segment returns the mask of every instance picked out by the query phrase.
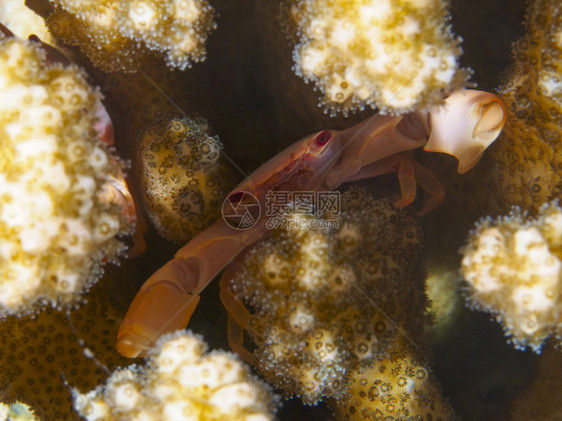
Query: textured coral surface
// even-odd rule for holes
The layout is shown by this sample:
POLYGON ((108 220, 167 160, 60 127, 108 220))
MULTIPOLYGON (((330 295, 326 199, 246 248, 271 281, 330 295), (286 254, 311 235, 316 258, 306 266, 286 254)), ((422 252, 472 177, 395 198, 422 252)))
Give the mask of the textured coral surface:
POLYGON ((113 237, 130 229, 120 206, 104 198, 111 179, 120 177, 122 165, 98 137, 96 109, 101 95, 88 84, 82 71, 74 66, 47 65, 45 52, 35 43, 12 38, 0 40, 0 132, 2 151, 0 158, 0 235, 3 241, 0 250, 0 314, 26 311, 30 305, 38 302, 53 304, 73 302, 77 294, 87 289, 100 275, 100 267, 106 260, 114 260, 125 246, 113 237))
POLYGON ((162 124, 148 127, 139 137, 142 189, 145 193, 144 198, 148 213, 161 235, 175 242, 184 243, 215 221, 220 215, 220 209, 225 196, 233 186, 232 175, 220 155, 222 145, 218 139, 209 135, 207 122, 200 118, 193 119, 186 117, 172 119, 162 124))
POLYGON ((562 210, 557 202, 541 207, 537 219, 525 220, 518 209, 512 212, 509 216, 494 220, 486 219, 479 222, 463 251, 462 269, 463 276, 469 286, 468 295, 471 305, 475 308, 493 313, 496 319, 501 322, 506 334, 517 348, 529 347, 539 352, 544 341, 551 335, 560 345, 562 338, 562 227, 562 210))
POLYGON ((378 419, 384 417, 390 417, 394 419, 439 420, 444 421, 452 418, 451 410, 448 404, 442 400, 434 378, 430 378, 428 371, 424 366, 415 363, 415 351, 410 344, 405 343, 405 338, 398 336, 387 358, 382 358, 370 365, 357 366, 347 374, 350 379, 347 389, 349 395, 333 404, 337 408, 336 412, 341 419, 360 420, 378 419))
POLYGON ((460 68, 458 61, 461 51, 459 40, 454 38, 448 25, 447 4, 444 0, 365 0, 356 2, 327 0, 297 0, 292 2, 286 18, 289 32, 295 31, 296 44, 293 51, 294 69, 298 75, 315 84, 321 93, 320 104, 332 114, 340 110, 347 114, 351 110, 370 106, 386 113, 400 113, 414 109, 426 109, 441 102, 443 93, 449 93, 463 85, 468 73, 460 68))
POLYGON ((501 93, 509 111, 507 124, 493 156, 496 164, 492 174, 497 190, 496 194, 502 212, 507 212, 511 206, 516 205, 535 213, 542 204, 554 198, 560 198, 562 189, 562 136, 560 132, 562 120, 562 8, 557 1, 540 0, 535 2, 530 6, 527 21, 528 34, 513 46, 513 61, 509 77, 501 93))
MULTIPOLYGON (((257 346, 254 352, 257 367, 264 376, 288 395, 296 395, 310 405, 328 397, 336 412, 349 415, 352 419, 367 419, 374 414, 389 416, 420 416, 424 419, 449 419, 449 410, 433 380, 428 380, 427 370, 413 361, 421 362, 420 347, 424 340, 419 334, 426 302, 421 288, 415 293, 415 287, 420 281, 418 264, 422 241, 419 225, 411 215, 397 210, 387 201, 376 201, 361 189, 353 188, 342 194, 343 209, 337 220, 337 228, 326 230, 281 229, 273 237, 252 249, 239 272, 230 281, 230 287, 251 307, 251 316, 246 327, 257 346), (359 403, 364 379, 370 383, 366 390, 378 387, 381 382, 389 386, 380 400, 364 406, 359 403), (390 379, 383 371, 388 364, 394 364, 390 379), (407 373, 424 372, 416 381, 407 373), (398 374, 403 369, 410 381, 398 374), (394 394, 386 393, 394 387, 394 394)), ((307 218, 296 214, 293 218, 307 218)))
POLYGON ((170 67, 184 69, 205 58, 205 44, 209 31, 215 27, 211 5, 205 0, 139 1, 113 0, 99 1, 93 4, 81 1, 69 0, 53 0, 56 8, 47 21, 50 30, 57 37, 70 44, 79 45, 95 64, 107 71, 123 70, 128 71, 138 71, 140 58, 147 50, 161 53, 170 67))
POLYGON ((114 300, 108 299, 108 287, 110 283, 106 280, 91 289, 88 302, 82 304, 80 308, 72 311, 61 311, 49 308, 35 316, 16 317, 12 316, 4 319, 0 325, 0 339, 4 345, 0 353, 0 383, 2 387, 0 399, 5 402, 11 402, 17 399, 31 406, 41 420, 75 419, 76 415, 71 412, 72 404, 70 386, 86 391, 105 379, 109 375, 105 371, 128 362, 114 350, 114 340, 117 330, 119 317, 114 300))
POLYGON ((75 406, 79 413, 89 421, 137 419, 158 421, 164 419, 176 420, 241 421, 265 421, 273 419, 272 412, 275 407, 273 398, 267 386, 253 377, 245 366, 232 354, 221 352, 207 352, 206 344, 201 338, 190 333, 180 332, 163 336, 152 351, 146 368, 141 368, 134 365, 115 371, 107 380, 105 384, 86 394, 75 393, 75 406))

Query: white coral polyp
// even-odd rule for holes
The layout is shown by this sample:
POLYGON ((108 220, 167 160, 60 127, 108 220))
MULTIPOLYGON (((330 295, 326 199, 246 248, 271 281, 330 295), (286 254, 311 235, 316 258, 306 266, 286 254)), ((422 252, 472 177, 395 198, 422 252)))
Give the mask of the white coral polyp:
POLYGON ((70 44, 79 45, 96 65, 107 71, 121 71, 134 72, 139 71, 139 64, 149 52, 156 52, 164 57, 169 67, 184 70, 194 63, 205 59, 205 44, 211 30, 215 28, 212 8, 207 0, 173 0, 169 1, 153 0, 104 0, 95 2, 95 7, 89 2, 70 0, 52 0, 56 7, 47 21, 50 30, 70 44))
MULTIPOLYGON (((15 149, 16 153, 15 159, 24 161, 30 158, 35 159, 43 155, 48 157, 55 153, 57 148, 57 142, 55 137, 51 135, 40 137, 27 139, 17 144, 15 149)), ((60 114, 52 107, 43 106, 43 112, 48 112, 54 115, 59 115, 51 120, 55 121, 55 126, 60 120, 60 114)))
POLYGON ((128 15, 135 29, 140 30, 147 30, 152 28, 157 22, 157 13, 148 3, 142 2, 136 2, 131 4, 128 15))
POLYGON ((538 286, 529 287, 523 286, 517 288, 513 291, 512 298, 513 303, 520 309, 527 312, 545 312, 552 309, 555 303, 554 296, 548 297, 547 294, 547 289, 542 285, 536 285, 538 286))
POLYGON ((209 402, 214 405, 218 411, 227 414, 247 410, 252 410, 257 406, 256 403, 259 403, 259 396, 255 388, 246 383, 239 383, 235 384, 230 384, 221 388, 214 393, 209 402))
POLYGON ((28 267, 15 262, 9 262, 4 266, 3 271, 13 281, 0 283, 0 302, 5 306, 9 308, 18 308, 23 304, 26 296, 31 295, 39 288, 41 283, 38 271, 36 267, 28 267))
POLYGON ((142 403, 143 398, 140 392, 140 386, 137 381, 135 372, 128 370, 118 371, 119 375, 115 376, 111 391, 111 401, 117 411, 124 412, 130 411, 138 405, 142 403))
POLYGON ((185 400, 172 400, 164 404, 162 413, 165 415, 165 419, 181 421, 197 421, 201 420, 199 410, 191 405, 189 401, 185 400))
POLYGON ((163 344, 160 353, 154 358, 158 371, 162 373, 171 373, 183 365, 198 361, 206 350, 203 342, 195 337, 187 336, 175 338, 176 340, 163 344))
POLYGON ((562 246, 562 213, 553 213, 545 216, 544 221, 545 231, 544 235, 547 240, 552 244, 557 247, 562 246))
POLYGON ((192 0, 173 0, 174 10, 174 18, 176 19, 183 20, 190 23, 193 23, 201 16, 202 12, 203 3, 198 3, 192 0))
POLYGON ((458 59, 460 52, 459 41, 454 39, 446 23, 447 15, 445 4, 442 0, 433 0, 410 2, 403 0, 395 1, 367 0, 359 2, 351 2, 347 0, 297 0, 291 11, 299 40, 293 51, 294 67, 296 73, 308 82, 313 82, 322 93, 321 103, 331 115, 338 111, 347 112, 367 106, 380 108, 382 112, 399 113, 407 112, 414 108, 429 108, 440 103, 442 92, 450 92, 461 87, 468 74, 459 68, 458 59))
POLYGON ((310 310, 303 305, 299 303, 296 309, 290 314, 289 318, 289 322, 290 326, 295 332, 302 333, 307 331, 314 327, 315 322, 314 315, 310 310))
POLYGON ((116 157, 111 157, 107 149, 95 134, 96 106, 100 100, 99 94, 88 85, 81 71, 75 67, 51 66, 46 63, 44 51, 35 43, 10 38, 0 40, 0 138, 2 142, 2 153, 0 157, 0 236, 3 244, 0 250, 0 315, 30 311, 35 303, 65 304, 74 301, 77 293, 85 291, 100 274, 92 271, 105 260, 112 260, 125 246, 113 237, 130 229, 120 207, 98 197, 109 176, 118 177, 121 173, 121 165, 116 157))
POLYGON ((548 248, 542 235, 535 227, 519 230, 513 235, 514 247, 514 252, 523 258, 528 256, 531 260, 535 257, 540 257, 543 252, 548 252, 548 248), (534 253, 534 256, 529 255, 529 253, 534 253))
POLYGON ((472 234, 468 245, 463 249, 462 269, 463 275, 469 287, 468 296, 472 306, 496 314, 496 318, 501 321, 511 341, 518 348, 530 347, 538 353, 544 340, 550 336, 559 341, 562 336, 562 325, 558 322, 562 317, 562 243, 556 234, 562 221, 562 210, 556 202, 542 208, 538 218, 534 220, 523 220, 519 210, 515 210, 511 215, 494 221, 484 220, 472 234))
POLYGON ((100 387, 84 395, 75 392, 75 407, 88 421, 95 420, 88 412, 88 408, 93 408, 96 403, 102 401, 107 407, 106 420, 122 419, 147 420, 160 420, 197 421, 201 420, 218 421, 226 419, 234 421, 246 421, 250 419, 261 421, 272 420, 273 400, 266 386, 252 377, 247 369, 233 355, 222 352, 206 353, 206 344, 195 334, 179 332, 163 336, 153 350, 146 368, 122 369, 113 373, 104 386, 100 387))

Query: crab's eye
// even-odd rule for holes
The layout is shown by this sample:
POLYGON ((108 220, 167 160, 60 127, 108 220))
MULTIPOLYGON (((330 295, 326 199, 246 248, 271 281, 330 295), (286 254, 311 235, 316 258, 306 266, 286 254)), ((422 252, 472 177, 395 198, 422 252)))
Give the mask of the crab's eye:
POLYGON ((235 192, 228 196, 228 200, 232 203, 237 203, 241 201, 243 197, 243 192, 237 191, 239 192, 235 192))
POLYGON ((326 145, 331 138, 332 137, 332 133, 330 131, 326 130, 321 132, 316 136, 315 141, 315 145, 318 147, 322 147, 326 145))

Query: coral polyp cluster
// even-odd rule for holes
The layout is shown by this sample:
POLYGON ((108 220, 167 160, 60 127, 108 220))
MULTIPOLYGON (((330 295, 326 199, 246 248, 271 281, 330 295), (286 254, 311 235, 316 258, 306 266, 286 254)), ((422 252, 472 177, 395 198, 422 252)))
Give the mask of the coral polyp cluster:
POLYGON ((295 0, 287 17, 291 22, 289 31, 296 32, 296 45, 293 51, 294 71, 308 82, 313 82, 321 93, 320 105, 332 114, 342 110, 346 114, 351 110, 362 109, 366 106, 379 109, 383 113, 399 113, 430 108, 441 103, 443 96, 461 87, 468 76, 467 71, 460 69, 458 61, 461 51, 459 40, 454 38, 448 25, 447 4, 444 0, 374 0, 355 1, 340 0, 295 0))
POLYGON ((473 307, 493 314, 496 319, 501 322, 510 340, 516 348, 523 349, 529 347, 538 353, 547 337, 552 337, 560 344, 562 340, 562 325, 560 321, 562 317, 562 210, 557 203, 551 203, 541 208, 537 219, 526 220, 517 208, 510 215, 496 220, 487 219, 481 220, 468 240, 468 245, 463 249, 462 272, 468 286, 468 299, 473 307))
MULTIPOLYGON (((355 188, 347 191, 341 198, 346 207, 338 219, 339 227, 332 230, 295 229, 278 232, 273 239, 262 242, 248 256, 243 267, 231 280, 230 287, 238 297, 250 306, 250 316, 246 327, 257 346, 253 353, 258 369, 269 381, 289 395, 297 395, 309 405, 329 397, 337 413, 353 394, 355 377, 377 364, 403 354, 413 342, 423 343, 421 336, 425 298, 421 289, 417 295, 412 288, 420 280, 417 266, 421 242, 419 226, 413 218, 396 209, 387 201, 375 201, 363 191, 355 188), (409 319, 414 312, 418 316, 409 319)), ((432 400, 443 401, 438 388, 432 388, 432 400)), ((350 419, 370 419, 359 411, 350 419)), ((410 387, 403 393, 410 399, 414 398, 410 387)), ((421 363, 423 356, 417 355, 413 359, 421 363)), ((234 309, 233 316, 239 318, 234 309)), ((384 416, 395 414, 391 411, 384 416)))
POLYGON ((162 337, 151 354, 146 368, 132 366, 115 371, 104 384, 86 394, 75 393, 75 406, 78 412, 89 421, 134 419, 143 420, 199 420, 218 421, 222 420, 245 421, 261 421, 272 420, 276 402, 267 386, 253 377, 242 363, 232 355, 224 352, 208 353, 205 342, 198 336, 188 333, 178 332, 162 337))
POLYGON ((463 250, 462 273, 469 287, 467 293, 469 306, 488 312, 502 325, 511 343, 518 349, 530 348, 538 353, 549 337, 559 346, 562 339, 562 327, 559 320, 562 315, 562 264, 561 259, 562 215, 558 200, 562 197, 562 138, 560 128, 562 124, 562 8, 556 0, 536 0, 529 5, 527 20, 527 34, 513 46, 513 62, 509 77, 501 93, 507 112, 506 125, 490 154, 493 164, 488 176, 495 191, 488 196, 494 200, 491 213, 507 214, 512 206, 517 206, 509 215, 494 219, 486 218, 477 223, 463 250))
POLYGON ((124 216, 122 207, 105 198, 112 179, 120 179, 123 165, 98 138, 96 112, 101 105, 99 93, 88 85, 82 72, 75 66, 47 65, 44 51, 35 43, 12 38, 0 40, 0 136, 2 143, 0 158, 0 237, 2 241, 0 249, 0 314, 24 311, 33 303, 69 303, 98 279, 102 263, 115 259, 125 245, 114 237, 130 230, 130 220, 124 216))
POLYGON ((535 213, 542 204, 555 198, 562 198, 562 136, 560 130, 562 123, 562 8, 556 0, 537 0, 530 5, 527 21, 528 34, 516 43, 513 49, 514 63, 511 70, 511 76, 502 91, 501 96, 508 111, 506 126, 497 142, 498 146, 492 154, 496 163, 493 175, 502 212, 507 212, 508 208, 515 205, 535 213))
POLYGON ((89 292, 88 301, 79 308, 71 311, 48 308, 38 314, 19 316, 9 316, 3 319, 0 325, 0 342, 5 344, 0 353, 0 383, 3 387, 0 391, 0 400, 7 402, 20 401, 30 406, 34 411, 38 419, 45 421, 75 419, 76 415, 72 410, 72 399, 68 384, 86 391, 105 380, 108 376, 102 367, 112 370, 118 365, 128 364, 128 360, 118 354, 113 345, 120 318, 120 312, 108 298, 119 278, 111 277, 98 282, 89 292))
POLYGON ((419 419, 424 420, 448 420, 452 418, 451 409, 440 397, 439 387, 426 368, 416 363, 415 351, 410 344, 406 343, 404 337, 397 337, 388 357, 376 360, 372 364, 356 366, 348 372, 347 396, 335 405, 339 419, 360 420, 376 420, 380 419, 399 420, 419 419))
POLYGON ((168 66, 172 68, 184 69, 205 58, 205 43, 211 30, 215 28, 212 9, 207 0, 175 0, 171 1, 139 0, 132 1, 118 0, 108 0, 90 3, 79 0, 53 0, 55 8, 47 20, 47 25, 54 36, 71 45, 79 45, 94 64, 106 71, 137 71, 139 64, 150 51, 163 55, 168 66))
POLYGON ((138 143, 140 151, 141 181, 146 207, 157 229, 164 237, 177 242, 185 242, 204 229, 220 216, 220 206, 226 194, 233 185, 233 177, 220 154, 222 146, 218 138, 209 135, 207 122, 199 117, 194 118, 172 118, 164 123, 151 126, 140 134, 138 143))

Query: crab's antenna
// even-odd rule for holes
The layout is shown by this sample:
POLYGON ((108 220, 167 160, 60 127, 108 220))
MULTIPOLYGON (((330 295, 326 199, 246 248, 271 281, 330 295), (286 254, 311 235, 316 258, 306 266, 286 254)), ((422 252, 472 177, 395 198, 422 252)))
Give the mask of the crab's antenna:
MULTIPOLYGON (((85 341, 80 337, 79 337, 74 325, 70 317, 69 311, 66 311, 66 317, 69 325, 72 331, 76 337, 78 343, 83 350, 84 356, 94 362, 94 364, 104 371, 104 372, 110 376, 111 372, 108 367, 96 358, 94 352, 86 346, 85 341)), ((65 383, 66 381, 66 377, 64 377, 65 383)), ((64 375, 61 370, 61 374, 64 375)))
MULTIPOLYGON (((65 314, 68 324, 76 337, 79 345, 83 348, 83 352, 86 357, 91 360, 101 369, 105 372, 108 376, 112 374, 108 367, 106 366, 96 358, 94 354, 86 345, 84 340, 79 337, 75 327, 70 317, 70 312, 68 309, 65 314)), ((63 370, 63 368, 59 366, 59 373, 64 385, 74 400, 80 395, 80 391, 76 388, 71 385, 68 380, 63 370)))

